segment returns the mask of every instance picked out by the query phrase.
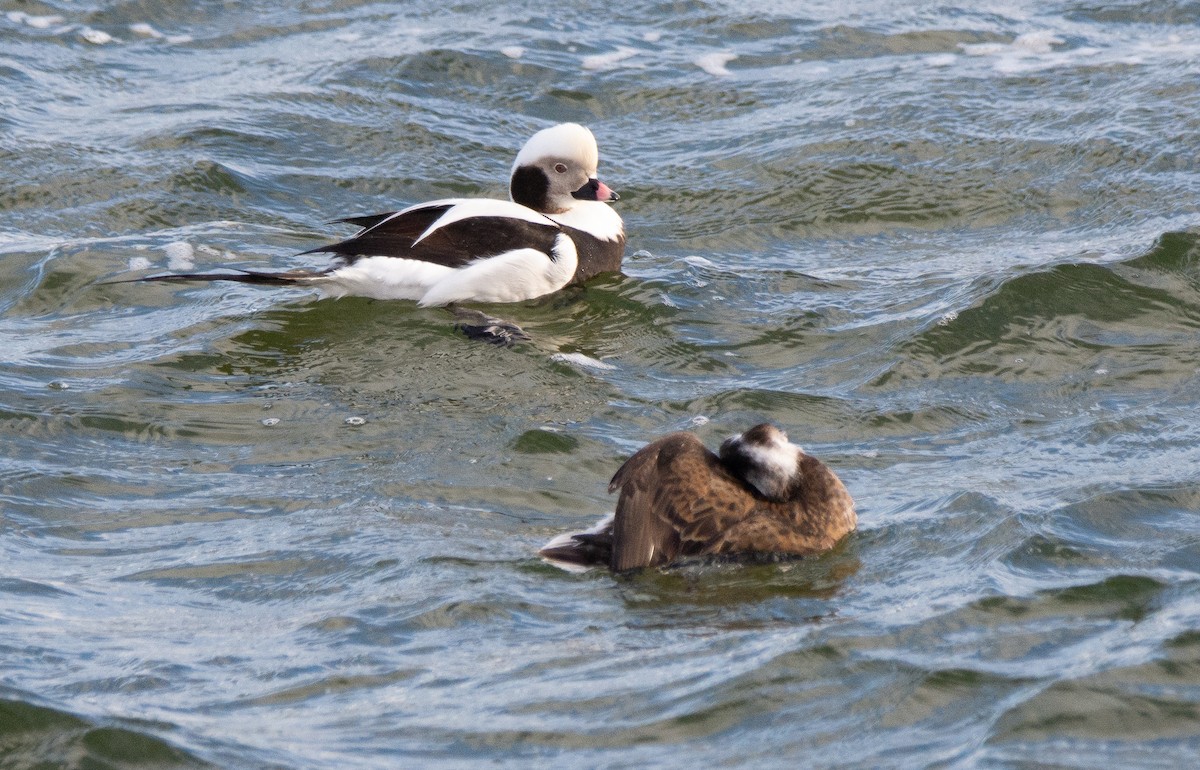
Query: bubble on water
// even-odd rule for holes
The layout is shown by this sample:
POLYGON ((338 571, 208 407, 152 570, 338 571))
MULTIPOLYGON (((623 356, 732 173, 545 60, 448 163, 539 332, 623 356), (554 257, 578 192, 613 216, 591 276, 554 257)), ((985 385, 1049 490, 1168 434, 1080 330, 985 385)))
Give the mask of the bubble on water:
POLYGON ((500 52, 505 56, 512 59, 518 59, 522 58, 525 52, 525 48, 521 46, 507 46, 500 49, 500 52))
POLYGON ((697 427, 705 425, 710 422, 710 418, 706 416, 702 415, 697 415, 691 418, 689 422, 692 426, 697 427))
POLYGON ((344 419, 344 424, 351 426, 359 426, 363 425, 368 421, 364 418, 359 416, 352 416, 344 419))
POLYGON ((260 421, 262 425, 269 427, 277 425, 280 421, 280 418, 272 417, 268 418, 264 418, 260 421))
POLYGON ((56 390, 61 391, 70 389, 70 384, 66 382, 60 380, 56 380, 48 383, 47 387, 52 390, 56 390))

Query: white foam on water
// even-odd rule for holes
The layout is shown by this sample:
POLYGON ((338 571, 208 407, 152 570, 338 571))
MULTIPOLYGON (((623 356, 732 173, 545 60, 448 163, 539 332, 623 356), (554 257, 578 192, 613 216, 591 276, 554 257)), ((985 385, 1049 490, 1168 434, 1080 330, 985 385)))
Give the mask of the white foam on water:
POLYGON ((160 39, 165 36, 148 23, 143 22, 129 25, 130 31, 137 35, 154 39, 160 39))
POLYGON ((643 34, 642 38, 645 42, 652 43, 656 43, 660 41, 663 35, 661 31, 650 31, 643 34))
POLYGON ((132 271, 137 271, 149 269, 152 264, 148 258, 140 256, 129 258, 128 269, 132 271))
POLYGON ((525 52, 525 48, 521 46, 507 46, 500 49, 500 53, 509 58, 514 59, 518 59, 522 58, 525 52))
POLYGON ((587 70, 602 70, 614 68, 620 63, 638 55, 639 50, 626 46, 618 46, 616 50, 610 53, 585 56, 582 61, 583 68, 587 70))
MULTIPOLYGON (((1068 49, 1055 48, 1065 45, 1067 41, 1052 30, 1040 30, 1022 34, 1009 43, 958 44, 964 55, 970 57, 984 57, 992 59, 992 69, 1003 74, 1011 74, 1065 66, 1073 66, 1081 61, 1103 53, 1103 49, 1090 46, 1068 49)), ((926 57, 926 64, 930 66, 940 66, 931 60, 936 58, 939 63, 943 60, 937 57, 926 57)))
POLYGON ((727 76, 731 74, 730 70, 725 66, 730 62, 736 59, 738 55, 728 52, 715 52, 700 56, 693 60, 693 63, 709 74, 716 76, 727 76))
POLYGON ((618 367, 587 355, 580 353, 556 353, 551 356, 552 361, 568 363, 577 366, 589 369, 602 370, 614 370, 618 367))
POLYGON ((194 257, 194 249, 188 242, 178 241, 167 244, 164 249, 168 262, 167 267, 172 270, 189 270, 195 268, 194 257))
POLYGON ((87 42, 96 45, 103 45, 114 42, 115 39, 108 33, 103 31, 85 27, 79 33, 81 38, 87 42))
POLYGON ((973 61, 985 62, 992 71, 1006 76, 1042 70, 1083 66, 1121 65, 1138 66, 1161 61, 1180 61, 1190 64, 1200 57, 1200 37, 1194 34, 1160 33, 1132 39, 1092 39, 1086 44, 1073 47, 1064 36, 1053 30, 1039 30, 1022 34, 1006 43, 959 44, 961 55, 947 53, 925 56, 920 59, 921 65, 928 68, 964 66, 973 61))
POLYGON ((958 313, 955 311, 948 311, 938 318, 937 325, 942 326, 946 326, 948 325, 958 318, 958 313))
POLYGON ((61 24, 65 21, 64 17, 60 15, 33 15, 20 12, 13 12, 8 15, 9 19, 19 23, 23 23, 37 29, 47 29, 53 26, 61 24))

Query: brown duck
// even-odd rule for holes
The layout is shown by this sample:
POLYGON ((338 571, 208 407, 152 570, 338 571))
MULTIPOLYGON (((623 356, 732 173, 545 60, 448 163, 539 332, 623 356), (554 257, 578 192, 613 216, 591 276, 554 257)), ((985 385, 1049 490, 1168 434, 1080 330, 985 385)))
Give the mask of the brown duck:
POLYGON ((771 424, 760 424, 723 442, 717 455, 708 450, 693 433, 671 433, 636 452, 614 475, 608 491, 620 491, 615 513, 586 532, 560 535, 538 551, 545 559, 569 569, 604 565, 615 571, 667 565, 688 557, 778 554, 803 556, 826 552, 857 526, 853 500, 839 479, 826 465, 789 442, 785 433, 771 424))

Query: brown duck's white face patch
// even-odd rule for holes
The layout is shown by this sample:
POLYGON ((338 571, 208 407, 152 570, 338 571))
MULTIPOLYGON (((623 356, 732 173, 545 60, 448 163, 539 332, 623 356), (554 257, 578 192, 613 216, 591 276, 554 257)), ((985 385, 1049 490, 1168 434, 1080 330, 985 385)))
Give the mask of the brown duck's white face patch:
POLYGON ((798 465, 802 452, 801 448, 789 442, 785 433, 773 426, 764 424, 753 428, 742 434, 731 437, 723 444, 721 454, 727 462, 733 461, 746 482, 752 485, 765 497, 776 500, 786 500, 792 482, 798 470, 798 465))

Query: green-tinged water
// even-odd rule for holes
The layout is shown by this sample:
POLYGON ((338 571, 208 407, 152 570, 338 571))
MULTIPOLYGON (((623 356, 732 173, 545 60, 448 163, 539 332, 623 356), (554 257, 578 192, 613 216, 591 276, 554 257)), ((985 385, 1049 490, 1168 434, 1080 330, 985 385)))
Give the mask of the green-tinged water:
POLYGON ((619 4, 422 3, 0 3, 0 767, 401 767, 462 765, 612 767, 1185 767, 1200 753, 1200 14, 1189 4, 623 3, 619 4), (535 302, 482 308, 518 322, 534 339, 507 351, 465 340, 444 310, 259 286, 107 283, 151 270, 322 267, 328 257, 296 253, 349 233, 328 220, 457 195, 503 195, 513 154, 533 131, 564 119, 588 124, 601 144, 601 178, 617 190, 630 241, 625 272, 535 302), (623 577, 566 574, 536 559, 539 544, 612 511, 607 479, 634 449, 668 430, 693 429, 709 443, 767 419, 838 471, 860 505, 860 530, 827 557, 780 565, 712 565, 623 577))

